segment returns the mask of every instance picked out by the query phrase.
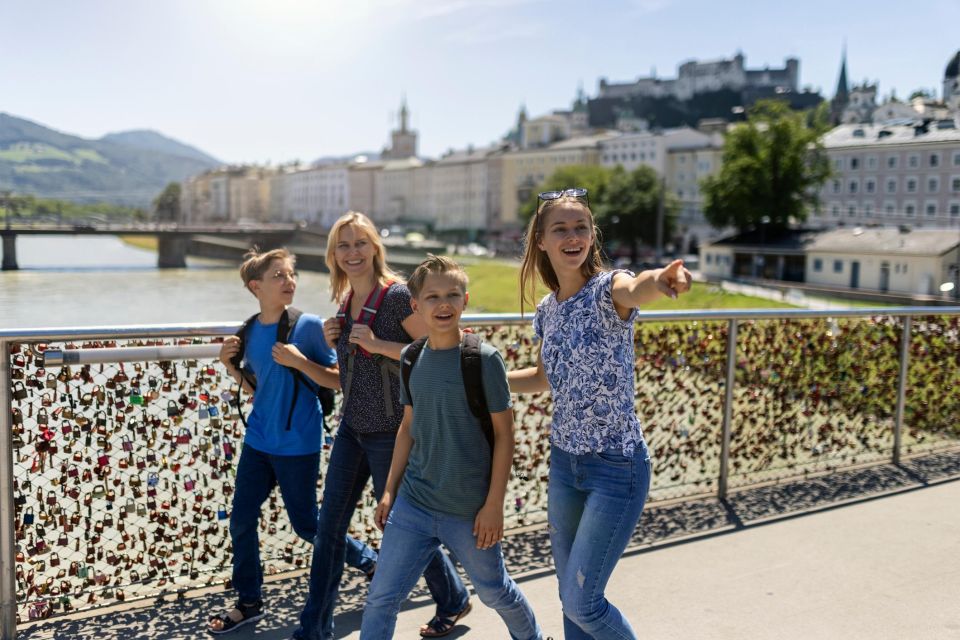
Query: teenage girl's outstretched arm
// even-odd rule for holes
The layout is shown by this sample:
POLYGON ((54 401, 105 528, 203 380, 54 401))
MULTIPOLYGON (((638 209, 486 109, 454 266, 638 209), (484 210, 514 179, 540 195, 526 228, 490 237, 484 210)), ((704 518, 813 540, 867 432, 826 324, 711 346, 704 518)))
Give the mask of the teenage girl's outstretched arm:
POLYGON ((404 405, 404 414, 396 438, 393 452, 392 461, 384 492, 375 512, 375 523, 382 532, 385 526, 407 464, 413 441, 410 435, 410 425, 412 421, 413 411, 412 406, 404 405))
POLYGON ((542 364, 541 353, 539 350, 538 353, 537 366, 508 372, 507 375, 511 393, 534 393, 547 391, 549 386, 545 371, 542 364))
POLYGON ((616 274, 613 281, 612 294, 615 305, 620 316, 624 318, 629 316, 630 309, 655 301, 662 295, 674 298, 690 290, 691 274, 683 265, 683 260, 675 260, 662 269, 652 269, 643 271, 634 277, 630 277, 623 273, 616 274))

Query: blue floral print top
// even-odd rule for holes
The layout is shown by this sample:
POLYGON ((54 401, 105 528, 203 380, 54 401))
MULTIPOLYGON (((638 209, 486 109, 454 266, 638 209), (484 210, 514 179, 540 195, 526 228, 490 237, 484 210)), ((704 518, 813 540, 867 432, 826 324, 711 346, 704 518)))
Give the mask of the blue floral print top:
POLYGON ((617 313, 612 296, 613 276, 621 272, 634 275, 628 271, 607 271, 595 275, 573 296, 559 303, 554 293, 547 295, 538 306, 533 322, 536 335, 542 339, 541 357, 553 396, 554 406, 550 443, 569 453, 576 455, 613 449, 622 450, 624 456, 632 457, 635 449, 643 440, 641 426, 634 409, 634 379, 635 357, 633 342, 636 309, 632 310, 628 320, 622 320, 617 313))

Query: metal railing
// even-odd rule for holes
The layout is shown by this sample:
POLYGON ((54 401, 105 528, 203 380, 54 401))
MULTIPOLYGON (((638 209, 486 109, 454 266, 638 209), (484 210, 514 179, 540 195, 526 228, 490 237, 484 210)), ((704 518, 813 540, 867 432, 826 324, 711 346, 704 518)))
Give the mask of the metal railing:
MULTIPOLYGON (((234 333, 240 324, 206 324, 0 331, 0 512, 0 638, 15 638, 17 621, 42 618, 68 610, 224 582, 229 575, 229 498, 242 435, 231 399, 231 382, 215 359, 220 338, 234 333)), ((834 311, 780 310, 643 312, 637 325, 636 407, 655 455, 652 500, 726 494, 736 488, 855 465, 901 460, 902 456, 957 445, 960 432, 960 308, 887 308, 834 311)), ((516 454, 505 513, 513 527, 544 521, 549 451, 547 436, 552 408, 549 393, 516 398, 516 454)), ((534 365, 539 347, 527 316, 491 314, 463 318, 501 351, 510 369, 534 365)), ((262 558, 272 574, 306 566, 308 546, 292 534, 275 495, 266 506, 261 525, 262 558)), ((376 545, 379 533, 372 525, 373 494, 364 495, 351 531, 376 545)), ((323 463, 333 440, 327 435, 323 463)))

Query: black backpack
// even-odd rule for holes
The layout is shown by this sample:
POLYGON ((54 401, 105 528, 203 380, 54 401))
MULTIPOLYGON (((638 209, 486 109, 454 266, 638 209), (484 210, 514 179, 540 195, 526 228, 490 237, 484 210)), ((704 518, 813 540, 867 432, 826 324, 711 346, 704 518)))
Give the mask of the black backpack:
MULTIPOLYGON (((476 334, 464 332, 461 339, 460 358, 462 377, 471 413, 479 420, 482 430, 490 448, 491 457, 494 450, 494 437, 492 421, 486 400, 483 386, 480 348, 481 340, 476 334)), ((413 342, 406 348, 400 365, 402 382, 408 399, 413 402, 409 383, 412 370, 427 341, 426 336, 413 342)))
MULTIPOLYGON (((290 431, 292 416, 298 397, 301 384, 307 387, 320 401, 324 417, 332 415, 335 405, 335 391, 307 380, 300 371, 288 368, 295 380, 294 391, 290 409, 287 417, 286 430, 290 431)), ((247 330, 256 320, 259 314, 255 314, 246 320, 236 334, 240 341, 240 348, 236 355, 231 359, 231 363, 240 371, 242 378, 255 390, 257 383, 255 375, 241 366, 245 351, 245 338, 247 330)), ((282 314, 277 325, 277 341, 284 344, 288 344, 294 328, 303 312, 290 306, 282 314)), ((242 383, 238 388, 236 396, 236 404, 238 412, 246 429, 247 425, 242 406, 241 399, 242 383)), ((325 419, 323 428, 327 428, 325 419)))

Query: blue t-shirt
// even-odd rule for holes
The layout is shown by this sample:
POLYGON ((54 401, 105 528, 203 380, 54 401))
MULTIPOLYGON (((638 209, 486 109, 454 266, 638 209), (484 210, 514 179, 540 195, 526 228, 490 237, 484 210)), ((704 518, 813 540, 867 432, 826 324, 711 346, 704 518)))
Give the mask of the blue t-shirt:
MULTIPOLYGON (((245 444, 261 452, 274 455, 304 455, 318 452, 322 447, 323 433, 323 414, 315 389, 298 382, 292 371, 276 363, 272 356, 272 349, 277 340, 277 323, 263 325, 258 318, 248 328, 245 342, 244 367, 255 373, 257 384, 252 410, 248 416, 245 444), (291 410, 294 388, 296 384, 300 386, 290 422, 290 431, 286 430, 288 416, 291 410)), ((325 342, 322 329, 322 319, 315 315, 303 314, 295 325, 289 342, 294 345, 310 360, 326 367, 336 364, 336 355, 325 342)), ((312 381, 304 374, 303 378, 312 386, 312 381)))

